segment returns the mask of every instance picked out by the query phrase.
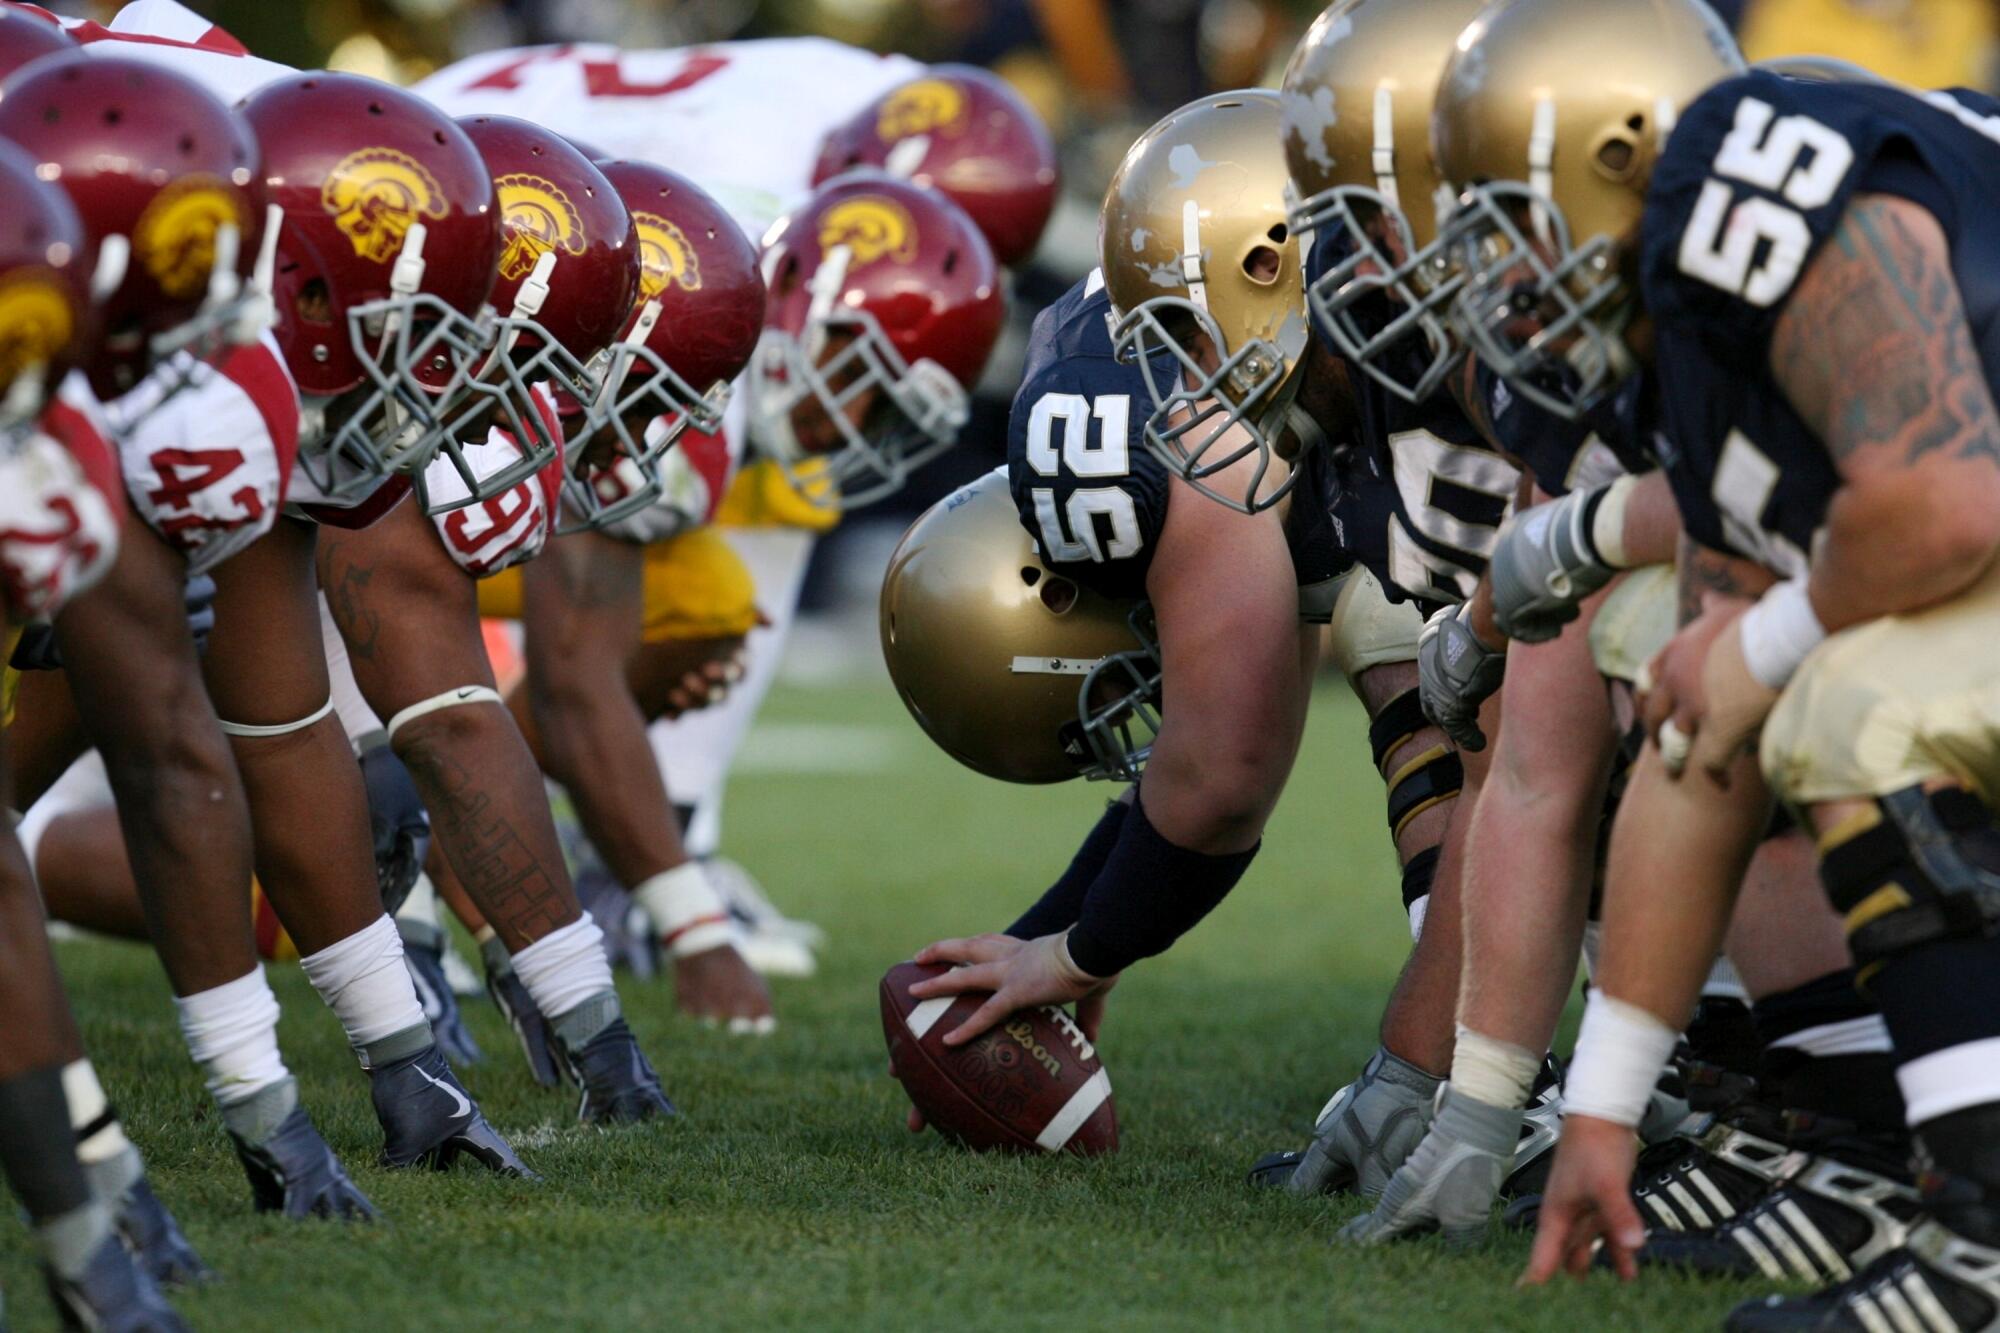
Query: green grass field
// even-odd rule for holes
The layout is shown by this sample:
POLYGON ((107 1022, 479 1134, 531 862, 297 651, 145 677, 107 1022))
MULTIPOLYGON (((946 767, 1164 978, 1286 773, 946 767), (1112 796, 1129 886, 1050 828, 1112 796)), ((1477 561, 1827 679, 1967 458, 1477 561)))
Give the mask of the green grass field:
MULTIPOLYGON (((142 949, 94 942, 64 944, 62 958, 100 1070, 163 1194, 225 1281, 179 1300, 195 1326, 213 1329, 776 1327, 1030 1328, 1707 1329, 1750 1290, 1654 1279, 1625 1289, 1606 1279, 1541 1293, 1513 1289, 1527 1243, 1507 1236, 1476 1255, 1449 1254, 1435 1240, 1361 1254, 1328 1243, 1354 1201, 1301 1201, 1245 1188, 1242 1171, 1261 1150, 1297 1143, 1323 1100, 1372 1050, 1379 1004, 1409 944, 1360 715, 1343 687, 1324 691, 1294 785, 1251 874, 1224 906, 1171 956, 1138 967, 1113 997, 1100 1046, 1116 1085, 1124 1151, 1098 1162, 978 1158, 903 1130, 901 1090, 887 1077, 874 983, 887 966, 936 936, 1001 927, 1057 874, 1108 792, 1103 788, 1016 789, 976 777, 931 749, 883 686, 776 695, 730 799, 731 848, 789 909, 830 931, 819 977, 778 985, 782 1029, 770 1039, 729 1038, 676 1017, 667 983, 625 987, 627 1009, 684 1114, 676 1123, 606 1133, 574 1126, 570 1098, 536 1090, 489 1005, 467 1002, 487 1063, 461 1072, 491 1118, 546 1178, 539 1186, 472 1175, 388 1174, 371 1165, 379 1140, 365 1088, 333 1022, 294 968, 275 968, 286 1050, 320 1126, 391 1221, 378 1228, 296 1225, 258 1218, 175 1029, 161 973, 142 949)), ((52 1323, 18 1228, 0 1267, 15 1328, 52 1323)))

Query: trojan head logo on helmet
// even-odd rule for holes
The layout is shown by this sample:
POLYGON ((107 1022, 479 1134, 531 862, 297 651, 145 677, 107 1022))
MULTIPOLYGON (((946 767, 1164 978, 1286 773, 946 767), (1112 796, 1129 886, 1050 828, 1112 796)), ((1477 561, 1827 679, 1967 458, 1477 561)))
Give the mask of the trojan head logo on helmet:
POLYGON ((527 278, 542 255, 558 252, 572 256, 584 255, 587 243, 583 221, 575 204, 562 189, 541 176, 525 173, 511 173, 498 177, 495 183, 502 214, 505 243, 500 262, 501 277, 512 282, 527 278))
POLYGON ((906 706, 929 737, 956 760, 988 776, 1021 783, 1051 783, 1081 776, 1136 781, 1158 726, 1160 672, 1145 604, 1104 598, 1047 566, 1019 520, 1003 469, 997 469, 934 505, 907 533, 890 559, 880 599, 880 635, 890 676, 906 706))
POLYGON ((1005 306, 991 249, 966 214, 941 194, 864 170, 832 179, 772 228, 765 241, 763 268, 769 291, 766 328, 746 380, 752 442, 789 469, 804 495, 856 507, 894 492, 921 463, 952 445, 969 415, 969 387, 977 381, 999 333, 1005 306))
POLYGON ((305 401, 307 428, 302 435, 299 468, 319 499, 339 504, 367 494, 389 473, 419 474, 446 442, 475 433, 482 439, 498 393, 477 378, 496 336, 486 302, 494 283, 500 240, 491 176, 471 143, 452 121, 419 97, 360 76, 320 72, 282 78, 259 88, 241 107, 263 150, 266 185, 284 220, 278 243, 277 339, 305 401))
POLYGON ((1428 140, 1432 94, 1458 34, 1482 8, 1482 0, 1337 0, 1314 21, 1286 67, 1282 92, 1283 143, 1295 197, 1290 226, 1311 244, 1307 300, 1318 328, 1349 361, 1408 402, 1421 401, 1439 386, 1463 353, 1447 322, 1458 279, 1438 236, 1453 200, 1434 168, 1428 140))
POLYGON ((1117 322, 1113 336, 1120 355, 1139 365, 1152 403, 1143 439, 1165 465, 1207 496, 1247 513, 1268 507, 1288 493, 1292 480, 1278 459, 1278 444, 1297 389, 1309 340, 1300 247, 1286 220, 1286 174, 1280 145, 1280 101, 1275 93, 1256 90, 1211 95, 1168 115, 1135 142, 1113 176, 1100 219, 1100 261, 1117 322), (1247 461, 1247 474, 1217 487, 1210 479, 1247 461))
POLYGON ((826 136, 814 174, 815 185, 852 170, 876 167, 897 178, 940 191, 961 207, 986 236, 1000 265, 1017 265, 1033 252, 1052 212, 1057 194, 1058 174, 1054 145, 1039 117, 1003 79, 972 66, 940 65, 911 81, 892 88, 826 136))
POLYGON ((354 247, 355 256, 376 264, 390 263, 402 249, 413 226, 423 220, 442 220, 449 212, 437 179, 412 157, 390 148, 361 149, 344 157, 328 174, 321 192, 322 206, 354 247))
POLYGON ((0 276, 0 383, 12 384, 29 369, 50 367, 64 359, 75 335, 77 315, 74 295, 48 271, 18 270, 0 276))
POLYGON ((1433 134, 1438 169, 1461 195, 1447 237, 1466 273, 1452 316, 1461 337, 1522 397, 1563 418, 1576 419, 1628 375, 1635 364, 1622 333, 1637 312, 1637 293, 1622 272, 1637 235, 1646 185, 1682 109, 1707 88, 1745 68, 1728 30, 1702 0, 1519 0, 1488 9, 1464 31, 1436 91, 1433 134))
POLYGON ((710 496, 691 494, 705 484, 675 462, 685 456, 671 448, 688 431, 720 433, 731 382, 744 370, 756 346, 764 317, 765 293, 755 249, 723 208, 691 181, 652 163, 605 159, 595 164, 630 212, 636 226, 641 270, 638 294, 620 335, 588 368, 596 391, 568 406, 585 413, 584 425, 570 430, 571 450, 590 460, 588 473, 567 487, 566 506, 572 515, 599 529, 639 520, 632 531, 644 539, 676 526, 706 518, 710 496))
POLYGON ((35 160, 13 145, 0 141, 0 191, 9 203, 0 213, 0 431, 8 436, 31 427, 77 354, 79 340, 85 329, 88 297, 83 276, 87 266, 87 236, 72 202, 60 188, 37 179, 35 160))
MULTIPOLYGON (((101 344, 88 369, 95 391, 107 400, 127 392, 177 351, 203 356, 257 337, 269 323, 269 261, 260 249, 267 225, 258 146, 245 124, 213 94, 173 70, 126 57, 90 58, 79 52, 49 56, 19 71, 0 94, 0 133, 30 152, 43 179, 59 183, 75 204, 92 248, 101 344)), ((187 362, 169 377, 184 383, 187 362)))
POLYGON ((640 243, 641 277, 641 296, 644 301, 659 298, 670 285, 689 292, 701 291, 702 280, 699 256, 680 227, 671 220, 651 212, 634 211, 633 216, 640 243))
POLYGON ((831 256, 838 248, 847 251, 849 269, 857 269, 885 259, 898 263, 911 263, 917 252, 916 226, 908 211, 892 199, 879 195, 862 194, 838 201, 821 214, 817 238, 823 256, 831 256))

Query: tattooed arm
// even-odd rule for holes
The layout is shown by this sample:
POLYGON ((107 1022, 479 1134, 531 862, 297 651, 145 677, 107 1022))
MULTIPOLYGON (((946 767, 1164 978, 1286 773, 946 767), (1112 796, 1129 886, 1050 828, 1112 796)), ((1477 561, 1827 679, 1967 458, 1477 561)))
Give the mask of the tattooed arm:
POLYGON ((1824 441, 1842 476, 1812 568, 1811 595, 1816 613, 1829 630, 1939 602, 1960 592, 1987 570, 2000 546, 2000 419, 1954 283, 1947 240, 1931 213, 1899 197, 1859 195, 1801 280, 1773 334, 1772 372, 1791 405, 1824 441))

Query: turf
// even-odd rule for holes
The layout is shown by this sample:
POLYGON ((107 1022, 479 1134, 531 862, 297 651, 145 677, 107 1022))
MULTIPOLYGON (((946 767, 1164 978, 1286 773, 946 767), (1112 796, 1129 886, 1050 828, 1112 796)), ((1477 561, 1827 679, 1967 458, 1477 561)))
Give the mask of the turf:
MULTIPOLYGON (((381 1227, 299 1226, 258 1217, 175 1030, 159 970, 141 949, 92 941, 64 944, 61 956, 98 1065, 163 1194, 225 1281, 179 1299, 194 1325, 207 1328, 628 1327, 1010 1328, 1688 1329, 1710 1327, 1754 1289, 1659 1279, 1516 1291, 1526 1242, 1507 1236, 1468 1256, 1429 1241, 1363 1253, 1328 1244, 1352 1200, 1303 1201, 1245 1188, 1242 1171, 1261 1150, 1297 1144, 1321 1103, 1371 1052, 1380 1001, 1408 946, 1360 714, 1342 687, 1324 691, 1291 792, 1250 875, 1226 904, 1171 956, 1137 967, 1113 996, 1101 1046, 1116 1087, 1124 1150, 1101 1162, 978 1158, 902 1129, 901 1090, 887 1078, 874 986, 883 969, 934 937, 1000 927, 1058 873, 1107 794, 1104 788, 1015 789, 974 776, 929 747, 883 686, 777 694, 729 799, 732 848, 785 905, 831 933, 817 978, 778 984, 782 1029, 770 1039, 729 1038, 674 1016, 669 984, 625 985, 627 1010, 685 1113, 677 1122, 606 1133, 573 1126, 569 1099, 534 1088, 490 1006, 467 1002, 487 1062, 461 1072, 491 1118, 546 1178, 540 1186, 470 1175, 390 1174, 371 1165, 379 1141, 361 1076, 296 968, 271 969, 285 1010, 282 1037, 314 1117, 391 1222, 381 1227)), ((20 1230, 0 1251, 0 1276, 17 1329, 51 1324, 20 1230)))

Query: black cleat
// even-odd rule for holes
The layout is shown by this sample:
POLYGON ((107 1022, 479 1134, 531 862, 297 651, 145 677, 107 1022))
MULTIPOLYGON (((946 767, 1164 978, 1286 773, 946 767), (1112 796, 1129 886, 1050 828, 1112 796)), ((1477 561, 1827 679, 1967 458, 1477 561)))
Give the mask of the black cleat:
POLYGON ((435 1044, 414 1055, 370 1070, 373 1104, 386 1136, 382 1164, 393 1169, 420 1165, 446 1171, 463 1155, 498 1173, 537 1179, 486 1120, 454 1074, 435 1044))
POLYGON ((164 1287, 196 1285, 215 1279, 215 1272, 204 1263, 180 1229, 176 1221, 142 1175, 119 1199, 114 1210, 114 1223, 122 1241, 156 1283, 164 1287))
POLYGON ((167 1301, 154 1281, 115 1233, 103 1238, 82 1274, 73 1279, 63 1277, 52 1268, 44 1267, 45 1281, 65 1328, 118 1333, 186 1333, 188 1326, 167 1301))
POLYGON ((677 1114, 658 1077, 638 1045, 626 1022, 620 1017, 605 1026, 577 1052, 564 1051, 572 1078, 582 1091, 578 1114, 581 1122, 593 1124, 635 1123, 658 1116, 671 1117, 677 1114))
POLYGON ((488 994, 517 1037, 535 1082, 546 1089, 560 1087, 565 1069, 557 1054, 554 1036, 546 1019, 535 1006, 525 986, 511 968, 497 969, 489 964, 485 976, 488 994))
POLYGON ((1642 1266, 1675 1268, 1705 1277, 1766 1277, 1777 1282, 1839 1283, 1905 1242, 1920 1212, 1917 1194, 1893 1159, 1860 1152, 1848 1150, 1813 1156, 1800 1155, 1785 1182, 1737 1216, 1709 1231, 1654 1233, 1635 1256, 1642 1266))
POLYGON ((1881 1330, 1921 1330, 1925 1333, 1980 1333, 2000 1327, 2000 1249, 1974 1243, 1927 1216, 1912 1227, 1906 1244, 1884 1254, 1847 1281, 1806 1296, 1771 1296, 1736 1307, 1725 1322, 1727 1333, 1877 1333, 1881 1330))
POLYGON ((287 1218, 298 1220, 314 1217, 343 1220, 377 1221, 376 1209, 350 1179, 303 1109, 295 1106, 272 1134, 254 1148, 233 1133, 229 1135, 249 1179, 257 1212, 282 1212, 287 1218))
POLYGON ((1247 1173, 1246 1183, 1256 1188, 1288 1188, 1296 1169, 1307 1153, 1303 1150, 1283 1150, 1266 1153, 1257 1159, 1247 1173))
POLYGON ((398 920, 397 925, 404 944, 404 958, 424 1014, 434 1038, 450 1063, 463 1065, 480 1063, 485 1057, 465 1025, 456 994, 444 972, 443 953, 447 941, 443 929, 429 922, 398 920))

